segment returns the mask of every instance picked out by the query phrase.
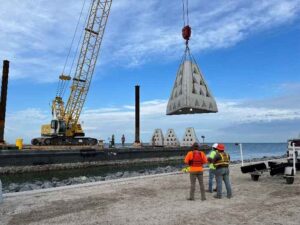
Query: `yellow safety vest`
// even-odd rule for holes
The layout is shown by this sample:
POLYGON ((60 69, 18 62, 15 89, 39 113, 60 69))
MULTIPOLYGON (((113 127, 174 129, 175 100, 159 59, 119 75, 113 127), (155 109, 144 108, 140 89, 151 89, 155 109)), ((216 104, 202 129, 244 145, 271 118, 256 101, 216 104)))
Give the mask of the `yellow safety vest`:
POLYGON ((228 167, 229 165, 229 155, 227 153, 223 152, 219 153, 218 153, 221 157, 221 159, 220 159, 214 163, 214 166, 218 168, 219 167, 228 167))

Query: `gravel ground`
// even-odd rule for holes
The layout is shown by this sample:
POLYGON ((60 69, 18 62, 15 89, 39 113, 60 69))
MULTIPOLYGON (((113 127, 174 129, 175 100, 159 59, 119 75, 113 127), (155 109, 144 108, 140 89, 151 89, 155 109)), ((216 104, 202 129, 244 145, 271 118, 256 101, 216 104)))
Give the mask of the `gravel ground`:
MULTIPOLYGON (((158 175, 107 181, 45 190, 38 190, 20 193, 5 194, 4 202, 0 206, 0 224, 6 225, 29 224, 33 225, 50 224, 101 224, 105 225, 111 224, 116 225, 131 224, 135 225, 148 224, 166 225, 193 224, 223 224, 299 224, 300 218, 300 174, 295 179, 294 184, 288 186, 282 176, 272 177, 266 173, 262 175, 258 182, 251 181, 250 175, 240 173, 240 165, 232 165, 231 170, 231 176, 233 192, 233 199, 214 199, 213 194, 207 193, 207 201, 201 202, 199 190, 194 201, 187 201, 189 189, 189 174, 176 174, 158 175)), ((205 171, 205 181, 207 185, 208 173, 205 171)))

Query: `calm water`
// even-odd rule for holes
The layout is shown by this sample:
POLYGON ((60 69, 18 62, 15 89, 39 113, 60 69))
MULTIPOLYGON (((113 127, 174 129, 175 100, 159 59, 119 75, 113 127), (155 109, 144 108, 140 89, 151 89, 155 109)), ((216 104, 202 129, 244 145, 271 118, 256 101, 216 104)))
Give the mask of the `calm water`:
MULTIPOLYGON (((243 153, 244 159, 259 158, 263 157, 264 156, 280 156, 286 154, 287 147, 287 143, 243 143, 242 145, 243 149, 243 153)), ((225 145, 227 152, 231 155, 231 159, 234 160, 240 159, 240 147, 232 143, 226 143, 225 145)))

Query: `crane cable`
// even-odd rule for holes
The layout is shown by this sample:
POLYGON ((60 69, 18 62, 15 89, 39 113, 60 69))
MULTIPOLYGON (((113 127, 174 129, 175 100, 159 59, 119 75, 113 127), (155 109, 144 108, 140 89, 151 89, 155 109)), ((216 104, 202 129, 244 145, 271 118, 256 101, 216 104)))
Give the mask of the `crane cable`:
POLYGON ((184 26, 189 25, 189 12, 188 7, 189 9, 188 0, 182 0, 183 10, 183 22, 184 26))
MULTIPOLYGON (((61 74, 64 75, 67 64, 68 63, 72 48, 73 48, 73 45, 77 32, 81 19, 82 15, 86 2, 86 0, 84 0, 83 3, 78 20, 76 26, 71 43, 64 65, 63 69, 61 74)), ((66 80, 61 80, 60 78, 58 85, 56 93, 56 96, 58 96, 62 97, 62 95, 64 92, 66 88, 66 80)))
MULTIPOLYGON (((70 75, 72 72, 75 61, 77 58, 78 52, 81 42, 84 32, 81 32, 80 37, 79 37, 75 53, 75 57, 74 55, 71 66, 69 72, 70 75)), ((83 31, 85 27, 86 26, 89 15, 89 14, 88 12, 85 18, 85 20, 83 24, 83 31)), ((62 97, 64 97, 66 89, 67 88, 64 88, 62 93, 62 97)), ((88 11, 89 12, 90 12, 92 5, 91 3, 88 11)))

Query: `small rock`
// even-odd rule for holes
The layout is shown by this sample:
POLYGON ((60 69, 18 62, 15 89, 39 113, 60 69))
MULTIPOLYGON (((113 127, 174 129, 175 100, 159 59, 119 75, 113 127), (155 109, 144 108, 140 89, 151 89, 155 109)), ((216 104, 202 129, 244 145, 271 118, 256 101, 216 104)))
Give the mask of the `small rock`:
POLYGON ((54 177, 52 178, 52 182, 58 182, 60 180, 58 178, 54 177))
POLYGON ((105 179, 105 177, 99 176, 100 177, 95 177, 96 181, 104 181, 105 179))
POLYGON ((35 185, 42 186, 43 182, 41 181, 35 181, 35 185))
POLYGON ((118 172, 114 175, 119 178, 123 176, 123 172, 118 172))
POLYGON ((41 189, 41 186, 37 185, 34 183, 30 184, 29 185, 31 189, 32 190, 36 190, 41 189))
POLYGON ((130 176, 130 173, 127 171, 125 171, 122 176, 124 178, 126 178, 130 176))
POLYGON ((168 173, 173 171, 173 170, 171 166, 167 166, 166 168, 165 166, 165 172, 167 172, 168 173))
POLYGON ((56 182, 56 187, 66 186, 66 184, 62 182, 56 182))
POLYGON ((48 188, 52 188, 53 186, 51 182, 47 181, 43 183, 41 187, 41 188, 45 189, 48 188))
POLYGON ((89 182, 95 182, 96 181, 95 177, 90 177, 89 180, 89 182))
POLYGON ((85 176, 81 176, 80 178, 83 183, 87 181, 89 179, 85 176))
POLYGON ((11 183, 8 187, 9 192, 18 192, 20 188, 20 186, 19 185, 15 183, 11 183))
POLYGON ((32 190, 31 185, 27 183, 26 183, 22 185, 19 191, 21 192, 26 191, 32 190))

